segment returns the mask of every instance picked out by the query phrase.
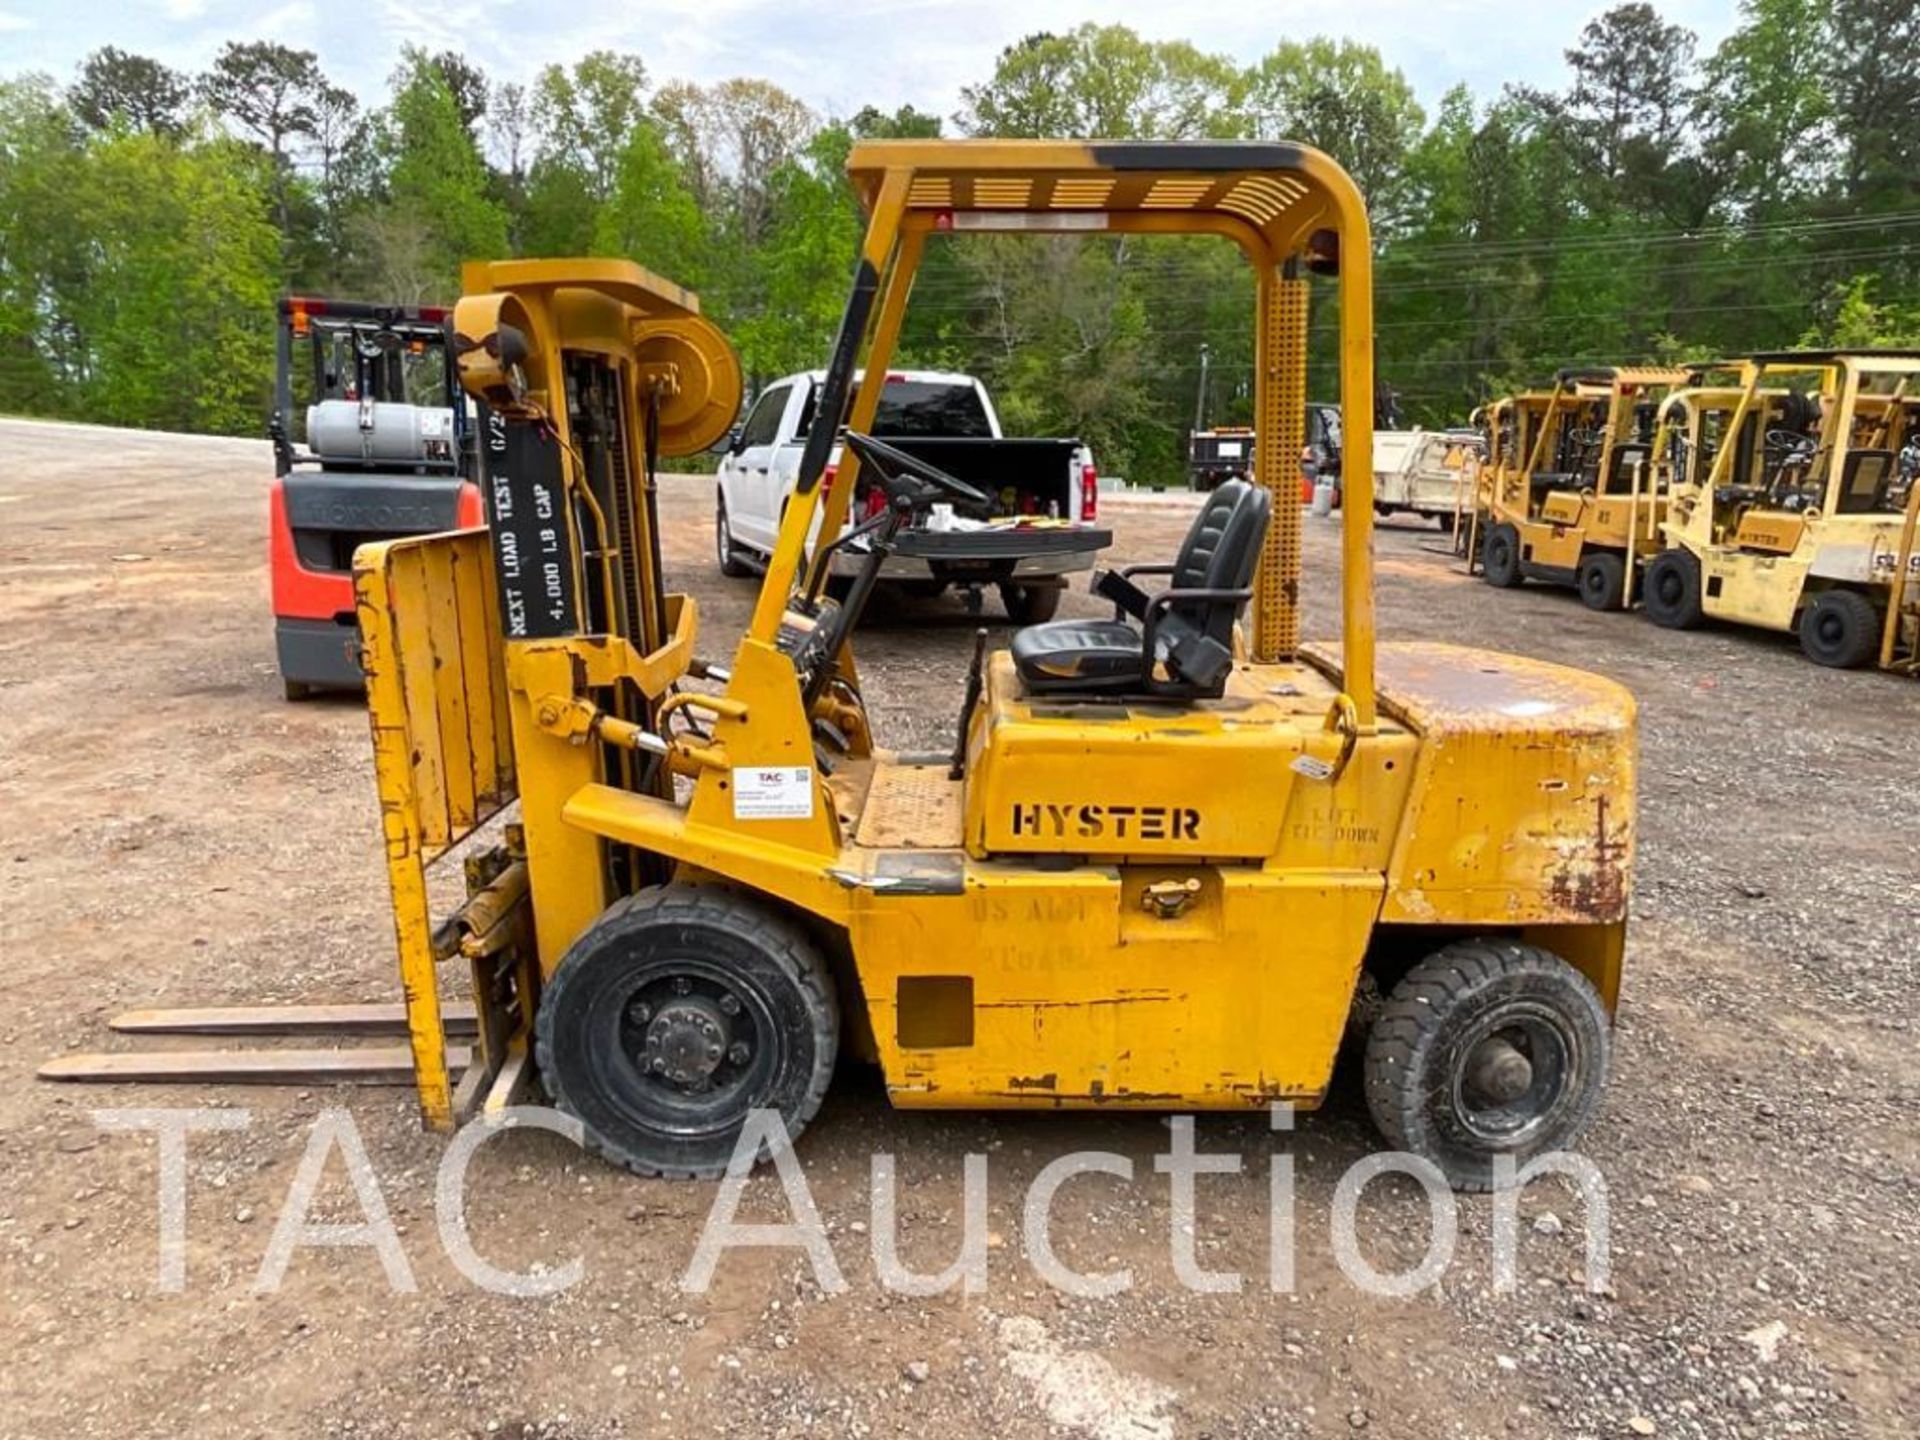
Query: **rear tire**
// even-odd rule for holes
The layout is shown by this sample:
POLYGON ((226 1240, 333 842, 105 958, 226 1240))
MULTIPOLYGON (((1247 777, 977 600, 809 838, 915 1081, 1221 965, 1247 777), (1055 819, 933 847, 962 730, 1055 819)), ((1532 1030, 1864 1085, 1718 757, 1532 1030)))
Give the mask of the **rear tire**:
POLYGON ((585 1148, 641 1175, 708 1179, 724 1173, 750 1108, 775 1108, 795 1138, 818 1111, 833 1070, 840 1031, 837 999, 826 961, 805 933, 788 919, 726 889, 669 886, 640 891, 612 905, 570 946, 544 991, 536 1015, 536 1056, 541 1075, 554 1105, 583 1124, 585 1148))
POLYGON ((1852 669, 1861 667, 1876 653, 1882 629, 1881 617, 1867 598, 1852 590, 1830 590, 1821 594, 1803 610, 1798 627, 1802 651, 1817 664, 1831 668, 1852 669))
POLYGON ((742 578, 752 574, 752 568, 743 560, 731 535, 724 498, 716 495, 716 548, 721 573, 730 578, 742 578))
POLYGON ((1482 549, 1482 573, 1486 582, 1498 588, 1513 588, 1519 586, 1524 578, 1520 566, 1520 545, 1517 529, 1511 524, 1502 523, 1494 526, 1487 534, 1482 549))
POLYGON ((1583 557, 1576 570, 1576 584, 1581 598, 1588 608, 1598 611, 1620 610, 1625 593, 1625 562, 1621 556, 1607 551, 1598 551, 1583 557))
POLYGON ((999 588, 1003 604, 1011 621, 1018 626, 1043 623, 1053 618, 1057 611, 1063 587, 1054 585, 1036 585, 1003 583, 999 588))
POLYGON ((1647 567, 1643 589, 1643 606, 1649 619, 1666 628, 1687 629, 1697 627, 1704 617, 1700 565, 1696 556, 1684 549, 1664 551, 1654 557, 1647 567))
POLYGON ((1490 1190, 1495 1155, 1510 1155, 1520 1166, 1539 1153, 1568 1147, 1590 1122, 1604 1087, 1609 1063, 1610 1017, 1593 985, 1567 961, 1546 950, 1499 938, 1452 943, 1416 965, 1397 983, 1368 1032, 1364 1082, 1370 1111, 1387 1144, 1430 1160, 1457 1190, 1490 1190))

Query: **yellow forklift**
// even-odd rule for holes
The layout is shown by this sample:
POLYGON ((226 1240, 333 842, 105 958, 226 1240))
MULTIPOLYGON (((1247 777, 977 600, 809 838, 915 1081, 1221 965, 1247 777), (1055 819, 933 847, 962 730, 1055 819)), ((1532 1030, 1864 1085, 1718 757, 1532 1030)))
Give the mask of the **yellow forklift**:
POLYGON ((1657 491, 1653 441, 1659 404, 1667 392, 1692 378, 1688 370, 1662 367, 1602 367, 1561 370, 1543 405, 1532 395, 1515 399, 1523 447, 1510 455, 1491 489, 1481 561, 1483 579, 1498 588, 1512 588, 1529 579, 1573 586, 1589 608, 1609 611, 1627 606, 1632 573, 1660 548, 1659 523, 1665 500, 1657 491))
POLYGON ((1920 558, 1915 552, 1917 471, 1920 467, 1920 354, 1801 351, 1755 355, 1745 363, 1739 395, 1709 468, 1675 487, 1663 531, 1665 549, 1647 566, 1645 604, 1648 619, 1671 628, 1688 628, 1710 618, 1797 633, 1804 653, 1817 663, 1840 669, 1870 664, 1912 674, 1920 641, 1920 558))
POLYGON ((481 450, 493 528, 365 548, 356 568, 413 1079, 427 1124, 442 1129, 540 1084, 600 1155, 645 1174, 713 1177, 725 1168, 751 1108, 772 1108, 794 1135, 813 1117, 841 1054, 875 1063, 898 1107, 1233 1111, 1321 1102, 1362 987, 1385 997, 1364 1036, 1366 1100, 1384 1136, 1466 1189, 1578 1135, 1601 1097, 1619 991, 1634 840, 1634 702, 1614 682, 1556 665, 1431 642, 1375 643, 1373 606, 1371 248, 1362 196, 1331 159, 1298 144, 879 140, 855 145, 848 165, 869 223, 826 377, 823 413, 848 415, 838 477, 822 483, 834 428, 815 426, 752 619, 724 665, 702 657, 695 602, 664 589, 642 433, 697 440, 727 362, 685 295, 619 261, 472 264, 454 320, 463 382, 483 407, 481 450), (1032 625, 958 675, 951 754, 895 754, 873 736, 852 640, 895 536, 932 504, 977 511, 988 496, 868 434, 920 259, 933 236, 1194 234, 1237 246, 1256 285, 1256 475, 1218 486, 1169 560, 1095 577, 1114 618, 1032 625), (1318 277, 1338 295, 1346 504, 1338 640, 1302 644, 1297 457, 1304 442, 1309 297, 1318 277), (827 593, 831 554, 808 537, 839 535, 858 470, 887 498, 856 526, 866 561, 843 600, 827 593), (471 967, 473 1051, 450 1052, 441 961, 471 967), (436 924, 426 865, 464 852, 470 898, 436 924))

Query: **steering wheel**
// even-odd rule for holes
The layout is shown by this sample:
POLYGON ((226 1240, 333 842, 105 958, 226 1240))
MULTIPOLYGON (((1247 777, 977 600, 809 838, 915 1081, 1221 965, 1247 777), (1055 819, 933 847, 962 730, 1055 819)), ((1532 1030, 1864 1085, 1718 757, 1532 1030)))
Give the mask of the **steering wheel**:
POLYGON ((889 483, 904 478, 914 480, 943 493, 957 503, 973 508, 990 509, 993 502, 986 492, 916 457, 863 433, 848 431, 844 436, 845 443, 863 463, 872 467, 876 476, 890 493, 915 502, 925 498, 889 483))

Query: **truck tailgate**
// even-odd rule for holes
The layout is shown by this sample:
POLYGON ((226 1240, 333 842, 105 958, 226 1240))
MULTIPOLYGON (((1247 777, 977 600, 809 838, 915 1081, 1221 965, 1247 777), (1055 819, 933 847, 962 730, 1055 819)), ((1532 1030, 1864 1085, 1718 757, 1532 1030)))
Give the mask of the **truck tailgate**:
POLYGON ((1021 559, 1103 549, 1112 543, 1111 530, 1078 523, 1040 527, 990 527, 981 529, 944 531, 921 528, 903 530, 895 539, 895 553, 904 557, 946 561, 1021 559))

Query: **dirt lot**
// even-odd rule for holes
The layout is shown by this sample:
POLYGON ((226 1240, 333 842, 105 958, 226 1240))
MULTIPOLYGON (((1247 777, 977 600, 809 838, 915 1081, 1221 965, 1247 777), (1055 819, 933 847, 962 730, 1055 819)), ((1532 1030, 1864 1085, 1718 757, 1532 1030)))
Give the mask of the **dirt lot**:
MULTIPOLYGON (((1728 632, 1671 634, 1540 589, 1502 596, 1457 574, 1432 528, 1387 524, 1379 535, 1382 627, 1391 634, 1473 640, 1602 669, 1634 688, 1643 718, 1642 852, 1614 1083, 1587 1148, 1614 1197, 1612 1293, 1579 1284, 1578 1204, 1551 1186, 1528 1194, 1519 1294, 1492 1293, 1488 1201, 1464 1206, 1457 1258, 1440 1287, 1402 1301, 1367 1298, 1335 1270, 1327 1236, 1335 1180, 1372 1142, 1351 1084, 1289 1138, 1254 1120, 1201 1120, 1201 1148, 1246 1152, 1247 1173, 1201 1180, 1200 1259, 1248 1275, 1241 1294, 1192 1295, 1169 1269, 1169 1184, 1151 1168, 1168 1132, 1154 1117, 896 1115, 871 1074, 845 1074, 800 1151, 850 1290, 826 1296, 793 1251, 731 1255, 705 1296, 679 1289, 716 1187, 636 1181, 532 1133, 490 1143, 469 1177, 475 1243, 502 1267, 584 1261, 584 1281, 553 1300, 496 1299, 462 1280, 436 1241, 432 1185, 444 1142, 420 1132, 403 1091, 84 1089, 36 1083, 44 1057, 102 1043, 107 1016, 136 1004, 392 998, 394 985, 364 717, 355 700, 286 705, 273 669, 264 570, 266 446, 0 422, 0 922, 10 977, 0 1052, 0 1436, 609 1436, 620 1435, 1212 1436, 1377 1434, 1391 1436, 1912 1436, 1920 1407, 1920 1071, 1915 1070, 1920 790, 1908 741, 1920 723, 1920 685, 1813 669, 1786 639, 1728 632), (368 1250, 302 1251, 278 1292, 256 1296, 253 1281, 317 1115, 349 1106, 398 1227, 418 1290, 394 1294, 368 1250), (991 1282, 984 1294, 907 1301, 882 1292, 870 1260, 868 1154, 899 1155, 906 1259, 936 1270, 954 1253, 962 1156, 990 1157, 991 1282), (156 1294, 156 1148, 150 1137, 102 1132, 91 1108, 203 1102, 247 1109, 250 1126, 191 1140, 186 1290, 156 1294), (1028 1181, 1049 1158, 1085 1147, 1131 1156, 1136 1178, 1075 1180, 1055 1207, 1062 1258, 1086 1271, 1131 1266, 1132 1289, 1110 1300, 1057 1296, 1021 1257, 1020 1212, 1028 1181), (1268 1156, 1294 1157, 1300 1221, 1294 1294, 1266 1286, 1268 1156)), ((939 746, 951 730, 971 622, 951 600, 882 617, 859 649, 883 739, 900 749, 939 746)), ((717 575, 704 482, 674 478, 663 487, 675 582, 697 593, 716 653, 745 620, 752 587, 717 575)), ((1376 1265, 1410 1265, 1426 1242, 1425 1200, 1391 1182, 1369 1190, 1361 1230, 1376 1265)), ((1186 518, 1176 505, 1110 504, 1120 559, 1168 554, 1186 518)), ((1328 633, 1335 617, 1333 526, 1309 521, 1309 633, 1328 633)), ((357 1218, 336 1156, 318 1211, 357 1218)), ((757 1180, 756 1213, 780 1217, 777 1189, 757 1180)))

